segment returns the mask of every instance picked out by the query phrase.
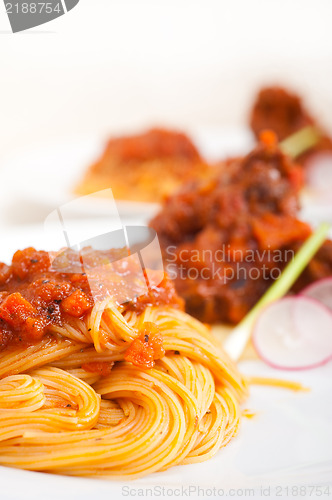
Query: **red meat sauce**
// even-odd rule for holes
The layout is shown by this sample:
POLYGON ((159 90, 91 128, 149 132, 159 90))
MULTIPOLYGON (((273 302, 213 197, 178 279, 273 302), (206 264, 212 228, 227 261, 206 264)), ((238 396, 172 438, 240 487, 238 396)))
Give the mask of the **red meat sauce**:
MULTIPOLYGON (((311 228, 297 217, 298 209, 298 193, 303 181, 302 169, 282 153, 278 147, 275 135, 269 131, 261 134, 261 140, 257 147, 247 156, 230 160, 222 164, 214 178, 208 181, 189 183, 165 202, 159 214, 151 221, 151 225, 157 232, 163 253, 165 268, 174 280, 177 291, 184 298, 187 312, 207 323, 222 322, 236 324, 244 317, 279 275, 289 261, 311 233, 311 228)), ((315 280, 332 274, 332 243, 327 241, 305 271, 296 285, 298 289, 315 280)))
POLYGON ((299 161, 303 164, 307 165, 307 160, 313 156, 326 151, 332 152, 332 139, 317 120, 309 113, 300 97, 296 94, 288 90, 278 86, 267 87, 262 88, 257 95, 251 112, 250 123, 252 129, 257 138, 259 137, 262 131, 266 129, 274 130, 279 140, 283 140, 307 126, 314 126, 320 132, 320 139, 316 145, 300 156, 299 161))
POLYGON ((111 372, 113 365, 114 367, 114 362, 92 362, 88 363, 84 363, 81 368, 88 372, 100 375, 104 377, 108 376, 111 372))
MULTIPOLYGON (((122 255, 123 250, 97 251, 90 248, 83 249, 80 253, 68 249, 59 253, 57 257, 53 253, 51 265, 50 253, 30 248, 15 252, 10 267, 0 262, 0 345, 2 349, 17 345, 29 345, 37 342, 46 335, 50 335, 53 326, 69 322, 74 318, 83 318, 92 308, 95 300, 104 299, 105 295, 117 297, 120 290, 127 285, 126 293, 133 292, 136 298, 124 304, 125 309, 141 313, 147 306, 170 305, 182 308, 182 304, 166 274, 160 283, 152 284, 148 290, 145 283, 137 278, 137 267, 134 261, 115 260, 122 255), (98 290, 99 296, 91 291, 91 279, 100 286, 98 290), (111 258, 112 263, 111 272, 105 273, 105 265, 109 263, 111 258)), ((99 366, 88 366, 90 371, 104 373, 107 368, 99 366)))
POLYGON ((196 161, 201 161, 200 155, 197 149, 188 137, 184 133, 155 128, 141 134, 111 139, 108 143, 105 155, 111 153, 117 158, 119 162, 128 162, 132 161, 137 162, 141 162, 155 159, 168 158, 181 158, 196 161))
POLYGON ((161 358, 166 354, 163 345, 163 337, 156 325, 149 322, 143 324, 139 337, 134 340, 126 352, 125 359, 138 367, 152 368, 154 365, 156 360, 161 358))

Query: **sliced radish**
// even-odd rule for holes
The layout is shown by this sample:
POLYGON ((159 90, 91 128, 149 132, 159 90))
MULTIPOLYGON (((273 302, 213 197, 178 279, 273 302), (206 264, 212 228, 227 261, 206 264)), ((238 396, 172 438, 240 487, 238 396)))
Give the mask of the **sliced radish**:
POLYGON ((314 299, 323 304, 332 311, 332 278, 326 278, 321 280, 310 285, 301 292, 301 295, 314 299))
POLYGON ((302 296, 283 299, 273 303, 263 310, 255 325, 253 335, 253 344, 259 356, 269 365, 279 369, 298 370, 312 368, 323 364, 332 359, 332 314, 326 307, 315 300, 302 296))
POLYGON ((319 153, 321 154, 314 155, 312 159, 308 162, 306 172, 307 170, 307 182, 310 188, 311 188, 319 195, 325 197, 330 198, 330 195, 332 187, 332 153, 319 153))

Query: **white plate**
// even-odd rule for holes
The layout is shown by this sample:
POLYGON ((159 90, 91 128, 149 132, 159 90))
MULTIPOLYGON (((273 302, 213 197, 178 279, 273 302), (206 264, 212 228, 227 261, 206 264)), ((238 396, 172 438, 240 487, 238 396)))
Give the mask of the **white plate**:
MULTIPOLYGON (((89 165, 99 157, 105 146, 106 140, 90 137, 45 145, 26 151, 22 154, 8 156, 2 163, 2 181, 7 185, 12 197, 15 194, 23 199, 47 207, 51 210, 75 198, 72 190, 82 177, 89 165)), ((231 155, 244 154, 250 149, 254 142, 250 130, 243 128, 221 128, 217 129, 195 129, 188 131, 206 159, 218 160, 231 155)), ((124 201, 118 201, 117 205, 120 214, 126 216, 134 215, 143 216, 152 216, 158 208, 158 204, 124 201)), ((80 204, 80 210, 87 215, 108 214, 109 206, 107 199, 100 199, 86 205, 80 204)))
MULTIPOLYGON (((249 420, 244 417, 238 436, 211 460, 201 464, 179 466, 162 473, 157 473, 140 480, 125 482, 117 482, 55 476, 0 467, 0 498, 6 500, 71 500, 75 499, 86 500, 93 498, 105 500, 144 495, 148 497, 158 496, 165 497, 179 496, 182 487, 193 498, 224 496, 251 498, 261 498, 265 496, 271 499, 283 497, 316 498, 320 493, 311 486, 330 484, 330 496, 332 492, 331 476, 332 464, 332 363, 316 369, 302 372, 290 372, 273 370, 259 361, 246 361, 240 365, 240 370, 249 375, 278 377, 301 382, 312 391, 296 393, 282 389, 254 386, 245 407, 255 412, 256 416, 249 420)), ((1 246, 0 260, 7 260, 16 249, 29 245, 49 249, 59 247, 58 233, 44 235, 43 226, 27 226, 6 233, 6 243, 1 246)), ((97 222, 91 220, 85 223, 95 234, 97 222)), ((320 498, 328 498, 325 493, 320 498)))

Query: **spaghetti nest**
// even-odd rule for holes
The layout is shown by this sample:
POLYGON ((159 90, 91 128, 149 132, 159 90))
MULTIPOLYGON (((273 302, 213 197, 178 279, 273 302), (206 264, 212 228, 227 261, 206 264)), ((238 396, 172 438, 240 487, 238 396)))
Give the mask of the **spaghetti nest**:
POLYGON ((200 462, 209 459, 237 433, 240 416, 239 404, 247 395, 246 382, 205 326, 180 310, 168 306, 147 308, 140 314, 124 310, 106 300, 96 304, 83 320, 74 318, 63 326, 54 326, 51 335, 30 346, 8 348, 0 354, 0 464, 6 466, 71 475, 119 478, 135 478, 176 465, 200 462), (165 355, 156 360, 152 368, 144 368, 128 360, 128 351, 145 327, 152 323, 162 336, 165 355))

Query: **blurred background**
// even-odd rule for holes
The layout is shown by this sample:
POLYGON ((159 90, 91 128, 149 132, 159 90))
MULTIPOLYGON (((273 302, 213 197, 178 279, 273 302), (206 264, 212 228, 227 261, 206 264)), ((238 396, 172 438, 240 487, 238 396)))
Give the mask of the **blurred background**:
MULTIPOLYGON (((1 66, 0 119, 0 176, 9 165, 8 158, 40 147, 91 136, 107 137, 112 132, 158 124, 182 127, 216 127, 245 125, 254 94, 262 84, 279 83, 290 87, 304 96, 309 108, 332 132, 332 36, 331 32, 332 0, 99 0, 81 0, 76 8, 64 16, 41 27, 17 34, 11 33, 4 6, 0 5, 0 62, 1 66)), ((10 186, 5 185, 0 208, 11 206, 11 219, 6 210, 2 210, 1 223, 37 221, 40 213, 20 200, 10 186)), ((32 176, 31 184, 37 181, 32 176)))

